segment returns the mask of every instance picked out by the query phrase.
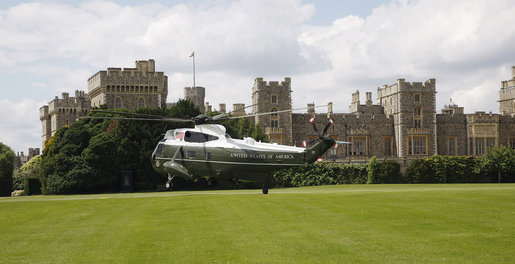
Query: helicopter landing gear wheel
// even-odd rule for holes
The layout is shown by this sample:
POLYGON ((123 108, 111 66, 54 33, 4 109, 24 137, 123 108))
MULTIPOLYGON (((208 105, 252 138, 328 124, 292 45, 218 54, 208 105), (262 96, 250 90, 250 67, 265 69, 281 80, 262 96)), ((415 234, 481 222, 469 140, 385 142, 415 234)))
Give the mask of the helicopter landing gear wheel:
POLYGON ((173 182, 171 181, 167 181, 165 185, 165 186, 168 190, 172 190, 174 186, 173 182))
POLYGON ((269 182, 269 178, 271 177, 267 177, 264 182, 262 188, 262 193, 264 194, 268 194, 269 184, 270 186, 269 182))

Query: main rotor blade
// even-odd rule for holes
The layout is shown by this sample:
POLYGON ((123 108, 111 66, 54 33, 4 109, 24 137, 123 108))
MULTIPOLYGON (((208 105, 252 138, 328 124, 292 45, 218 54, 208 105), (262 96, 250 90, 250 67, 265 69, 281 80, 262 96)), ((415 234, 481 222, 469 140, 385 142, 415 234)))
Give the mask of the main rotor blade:
MULTIPOLYGON (((268 115, 278 113, 290 112, 300 110, 304 110, 309 108, 307 107, 302 107, 304 108, 300 108, 285 110, 270 112, 260 113, 256 114, 252 114, 241 116, 228 117, 227 119, 236 119, 250 117, 265 115, 268 115)), ((321 106, 315 106, 315 108, 326 107, 325 105, 321 106)))
POLYGON ((324 128, 322 135, 322 136, 326 135, 327 131, 332 124, 334 123, 333 119, 330 118, 328 123, 324 128))
POLYGON ((150 114, 136 113, 128 112, 114 111, 104 110, 93 110, 90 112, 96 113, 100 113, 115 114, 126 115, 130 116, 134 116, 149 117, 158 119, 159 118, 168 118, 165 116, 156 115, 150 114))
POLYGON ((334 141, 338 144, 351 144, 351 142, 341 141, 334 141))
POLYGON ((147 121, 152 121, 171 122, 194 122, 194 121, 189 119, 169 118, 140 118, 120 117, 99 117, 89 116, 85 116, 83 117, 79 117, 79 119, 99 119, 118 120, 128 120, 147 121))
POLYGON ((314 130, 319 137, 320 137, 320 134, 317 127, 315 122, 315 118, 313 117, 310 118, 310 122, 312 125, 314 130))
MULTIPOLYGON (((218 120, 220 120, 227 116, 231 115, 234 111, 234 110, 232 111, 227 113, 223 113, 213 116, 211 119, 215 121, 218 120)), ((238 109, 238 111, 240 111, 248 108, 253 107, 257 105, 261 104, 263 103, 257 103, 255 104, 249 105, 241 109, 238 109)))

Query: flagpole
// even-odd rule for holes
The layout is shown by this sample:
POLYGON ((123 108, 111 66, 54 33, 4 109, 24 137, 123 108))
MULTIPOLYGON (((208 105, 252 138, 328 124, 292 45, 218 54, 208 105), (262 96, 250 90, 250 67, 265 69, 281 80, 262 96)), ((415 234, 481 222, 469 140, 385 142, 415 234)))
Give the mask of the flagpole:
POLYGON ((193 60, 193 87, 196 87, 195 80, 195 53, 194 50, 191 56, 193 60))

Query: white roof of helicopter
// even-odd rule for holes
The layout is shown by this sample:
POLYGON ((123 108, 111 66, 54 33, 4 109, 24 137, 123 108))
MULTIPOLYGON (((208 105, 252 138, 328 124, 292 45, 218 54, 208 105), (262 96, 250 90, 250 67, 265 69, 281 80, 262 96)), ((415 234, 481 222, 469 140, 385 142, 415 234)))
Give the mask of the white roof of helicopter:
MULTIPOLYGON (((268 143, 256 142, 253 138, 247 137, 242 140, 238 139, 233 139, 229 137, 226 133, 226 129, 224 126, 217 124, 204 124, 200 125, 196 125, 195 128, 182 128, 168 131, 165 138, 174 141, 183 141, 183 138, 176 138, 174 137, 182 132, 193 131, 203 133, 218 137, 218 140, 205 142, 211 144, 215 144, 221 147, 232 148, 239 148, 246 149, 278 151, 291 152, 303 152, 305 148, 290 146, 281 145, 274 143, 268 143)), ((200 144, 198 143, 192 143, 195 144, 200 144)))

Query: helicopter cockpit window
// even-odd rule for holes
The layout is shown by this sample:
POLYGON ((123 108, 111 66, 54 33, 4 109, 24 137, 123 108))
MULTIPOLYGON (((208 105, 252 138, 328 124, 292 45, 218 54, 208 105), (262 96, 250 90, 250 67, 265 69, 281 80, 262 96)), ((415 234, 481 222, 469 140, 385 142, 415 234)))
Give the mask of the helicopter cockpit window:
POLYGON ((211 135, 203 133, 191 131, 187 131, 184 135, 184 140, 187 142, 191 142, 202 143, 215 140, 218 140, 218 137, 216 136, 211 135))

